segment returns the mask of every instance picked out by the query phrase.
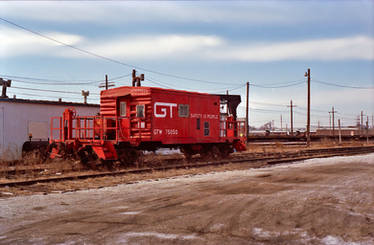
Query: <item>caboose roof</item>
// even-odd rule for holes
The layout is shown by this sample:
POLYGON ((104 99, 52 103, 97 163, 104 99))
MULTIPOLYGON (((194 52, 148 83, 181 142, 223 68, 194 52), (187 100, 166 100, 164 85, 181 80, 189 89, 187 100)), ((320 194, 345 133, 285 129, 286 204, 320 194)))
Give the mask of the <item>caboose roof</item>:
POLYGON ((182 90, 169 89, 154 87, 139 87, 125 86, 121 86, 123 87, 119 87, 101 91, 101 97, 104 98, 108 98, 123 97, 131 94, 135 92, 136 93, 150 93, 155 91, 159 91, 175 93, 179 93, 195 95, 216 96, 211 94, 198 92, 194 92, 182 90))

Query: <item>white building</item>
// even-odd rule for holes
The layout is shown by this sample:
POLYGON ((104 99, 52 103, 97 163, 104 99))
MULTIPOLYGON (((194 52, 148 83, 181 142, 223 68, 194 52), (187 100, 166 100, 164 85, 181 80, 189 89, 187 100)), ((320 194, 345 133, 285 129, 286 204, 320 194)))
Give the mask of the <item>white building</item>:
POLYGON ((37 100, 16 99, 6 98, 0 98, 0 161, 18 160, 22 158, 22 150, 24 143, 30 140, 29 136, 32 136, 31 141, 42 141, 46 142, 50 137, 50 118, 56 116, 61 116, 64 110, 69 107, 74 107, 80 116, 92 116, 99 113, 99 105, 68 102, 47 101, 37 100))

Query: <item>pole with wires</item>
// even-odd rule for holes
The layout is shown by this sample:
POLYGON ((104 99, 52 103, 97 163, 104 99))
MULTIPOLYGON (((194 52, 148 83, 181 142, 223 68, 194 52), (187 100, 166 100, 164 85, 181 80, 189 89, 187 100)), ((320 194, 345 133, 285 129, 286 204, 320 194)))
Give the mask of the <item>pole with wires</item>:
POLYGON ((86 91, 82 90, 81 93, 82 91, 82 95, 84 98, 84 104, 87 104, 87 98, 89 95, 89 91, 86 91))
POLYGON ((332 111, 328 113, 331 113, 332 117, 332 132, 333 138, 335 135, 335 126, 334 119, 335 113, 336 113, 338 112, 334 110, 334 107, 332 107, 332 111))
POLYGON ((246 85, 246 112, 245 127, 245 131, 246 143, 248 139, 249 129, 249 82, 247 82, 246 85))
POLYGON ((2 91, 1 98, 8 98, 7 93, 6 95, 7 91, 7 87, 11 87, 11 80, 5 80, 2 78, 0 78, 0 86, 2 86, 2 91))
POLYGON ((341 122, 339 118, 338 120, 338 124, 339 134, 339 146, 342 142, 341 127, 341 122))
POLYGON ((310 104, 311 100, 310 95, 310 68, 308 68, 307 72, 305 73, 305 77, 306 75, 308 81, 307 86, 307 97, 308 95, 307 102, 307 127, 306 132, 307 142, 307 146, 310 146, 310 113, 310 104))
POLYGON ((283 126, 282 113, 280 116, 280 128, 282 132, 283 130, 283 126))
POLYGON ((294 106, 292 100, 290 100, 290 106, 286 106, 289 107, 290 107, 290 112, 291 128, 291 133, 292 137, 294 135, 294 131, 293 130, 294 128, 293 125, 294 127, 293 122, 293 108, 297 106, 295 104, 294 106))
POLYGON ((367 116, 366 125, 366 136, 367 144, 369 144, 369 116, 367 116))

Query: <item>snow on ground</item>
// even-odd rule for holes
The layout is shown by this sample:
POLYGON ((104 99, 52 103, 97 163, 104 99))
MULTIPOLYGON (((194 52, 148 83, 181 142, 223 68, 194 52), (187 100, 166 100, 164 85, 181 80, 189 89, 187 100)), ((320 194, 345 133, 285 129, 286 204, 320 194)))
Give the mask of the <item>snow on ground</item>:
MULTIPOLYGON (((39 220, 46 220, 53 215, 60 216, 74 212, 83 213, 89 210, 98 214, 102 212, 105 218, 106 213, 117 213, 122 217, 135 218, 142 215, 142 204, 134 206, 131 198, 147 196, 162 197, 167 200, 173 200, 173 196, 169 198, 171 189, 176 193, 191 185, 198 186, 202 183, 227 183, 227 185, 235 185, 236 181, 245 179, 246 176, 258 176, 276 170, 285 170, 293 168, 304 168, 352 163, 374 164, 374 153, 370 154, 344 157, 337 157, 318 159, 312 159, 298 162, 272 166, 268 168, 228 171, 194 175, 187 175, 155 180, 145 180, 129 185, 124 184, 113 187, 109 187, 58 194, 21 196, 0 199, 0 240, 7 239, 8 231, 29 225, 39 220)), ((293 229, 281 232, 268 230, 260 226, 256 226, 251 231, 254 236, 263 239, 269 239, 275 237, 291 235, 298 235, 302 239, 299 244, 309 244, 309 242, 318 240, 321 245, 365 245, 374 244, 373 240, 363 240, 359 242, 346 241, 342 238, 328 233, 319 238, 311 236, 305 230, 293 229)), ((139 238, 178 241, 186 240, 199 243, 200 236, 194 233, 188 234, 178 234, 148 230, 136 231, 132 230, 121 234, 116 234, 118 243, 125 243, 139 238)), ((240 195, 228 195, 222 196, 215 202, 224 205, 228 199, 234 202, 237 197, 239 203, 245 197, 249 196, 247 192, 240 195)), ((297 201, 309 198, 320 198, 313 193, 316 189, 312 188, 305 190, 297 201)), ((219 233, 225 230, 227 224, 221 221, 216 224, 212 223, 211 231, 219 233)), ((323 186, 319 183, 307 183, 303 186, 313 185, 329 191, 333 194, 335 186, 323 186)), ((338 212, 340 207, 340 203, 345 203, 344 196, 350 197, 355 193, 336 198, 340 202, 334 203, 333 210, 338 212)), ((360 216, 359 210, 352 210, 347 213, 354 216, 360 216)), ((279 193, 284 196, 286 192, 293 193, 298 190, 291 189, 279 193)), ((368 203, 370 197, 366 197, 359 193, 364 202, 368 203)), ((344 180, 348 186, 353 179, 344 180)), ((343 193, 340 186, 336 191, 339 194, 343 193)), ((272 197, 278 198, 278 193, 274 193, 272 197)), ((193 205, 193 201, 189 200, 188 205, 193 205)), ((370 217, 370 212, 366 212, 367 216, 370 217)), ((39 244, 36 239, 34 244, 39 244)))

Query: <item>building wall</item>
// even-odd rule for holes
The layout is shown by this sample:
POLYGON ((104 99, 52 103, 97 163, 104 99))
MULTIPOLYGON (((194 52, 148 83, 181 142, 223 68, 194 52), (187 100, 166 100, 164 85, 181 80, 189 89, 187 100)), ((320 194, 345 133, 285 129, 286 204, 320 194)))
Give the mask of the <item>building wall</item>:
MULTIPOLYGON (((22 147, 24 143, 29 140, 29 133, 33 134, 32 140, 47 140, 50 136, 50 118, 56 116, 61 116, 64 110, 70 106, 63 105, 35 103, 20 103, 0 101, 0 160, 5 160, 5 161, 22 159, 22 147)), ((99 107, 86 106, 82 105, 75 105, 74 107, 77 111, 78 115, 83 116, 96 115, 99 111, 99 107)))

